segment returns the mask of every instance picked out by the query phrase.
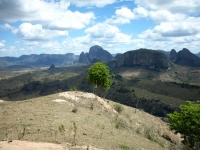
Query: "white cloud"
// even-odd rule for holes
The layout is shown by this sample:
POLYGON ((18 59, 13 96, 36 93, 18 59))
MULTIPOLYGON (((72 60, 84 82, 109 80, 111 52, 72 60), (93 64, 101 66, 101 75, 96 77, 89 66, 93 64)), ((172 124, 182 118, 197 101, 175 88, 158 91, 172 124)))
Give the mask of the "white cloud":
POLYGON ((68 10, 70 3, 66 1, 55 2, 53 1, 49 2, 38 0, 33 0, 29 1, 19 0, 17 2, 14 0, 1 0, 0 7, 0 21, 5 22, 11 22, 22 21, 34 23, 36 22, 41 24, 52 29, 61 30, 65 30, 80 29, 85 27, 85 26, 90 24, 91 22, 95 17, 93 13, 91 12, 82 13, 77 11, 75 12, 68 10))
POLYGON ((115 15, 113 15, 109 20, 108 18, 105 22, 107 23, 116 24, 124 24, 131 23, 129 22, 133 19, 135 19, 135 15, 130 9, 126 7, 122 7, 122 8, 116 10, 115 15))
POLYGON ((73 38, 71 38, 69 37, 62 42, 63 47, 68 51, 69 49, 69 51, 73 50, 74 53, 79 54, 83 51, 86 52, 88 52, 89 48, 94 45, 99 45, 103 47, 104 49, 111 50, 113 50, 109 52, 115 53, 124 52, 128 49, 130 49, 127 47, 132 47, 132 39, 131 35, 127 35, 122 33, 118 27, 104 23, 97 23, 97 24, 85 30, 86 35, 81 37, 73 38))
POLYGON ((184 46, 185 47, 189 49, 193 52, 195 53, 199 52, 200 42, 199 44, 200 38, 200 28, 199 26, 200 18, 190 17, 189 17, 184 20, 172 21, 161 22, 160 24, 156 26, 153 29, 149 29, 141 33, 139 36, 140 39, 144 39, 146 42, 145 41, 145 46, 150 48, 154 48, 166 50, 170 50, 173 48, 181 50, 184 46))
POLYGON ((24 40, 37 41, 44 40, 48 40, 56 36, 67 35, 68 35, 67 31, 60 31, 45 29, 41 26, 43 25, 37 24, 33 25, 29 23, 22 23, 19 27, 19 28, 14 30, 13 33, 15 33, 17 36, 18 37, 24 40))
POLYGON ((146 17, 148 17, 148 11, 144 8, 140 6, 139 6, 135 8, 134 8, 133 12, 137 15, 137 18, 146 17))
POLYGON ((106 5, 111 4, 117 1, 115 0, 69 0, 71 3, 76 5, 80 7, 85 6, 89 6, 104 7, 106 5))
POLYGON ((14 27, 8 24, 8 23, 4 23, 6 24, 0 25, 0 29, 3 30, 14 30, 14 27))
POLYGON ((3 41, 0 41, 0 49, 3 49, 5 46, 4 42, 5 43, 4 39, 3 41))
POLYGON ((142 6, 151 10, 168 10, 172 12, 191 13, 199 13, 200 1, 198 0, 189 0, 191 1, 185 0, 154 0, 135 0, 135 3, 140 6, 142 6))
POLYGON ((168 37, 176 37, 191 36, 192 39, 194 35, 196 35, 200 34, 200 26, 198 25, 200 21, 200 18, 188 17, 190 18, 188 18, 184 20, 177 21, 171 22, 162 22, 158 25, 154 27, 155 28, 151 30, 149 29, 145 31, 141 34, 140 35, 141 38, 150 38, 155 40, 156 39, 168 37))
POLYGON ((95 25, 85 30, 85 31, 92 40, 105 41, 103 42, 110 43, 127 43, 131 42, 131 35, 127 35, 122 33, 116 26, 114 26, 104 23, 99 23, 95 25))
POLYGON ((150 11, 148 14, 150 19, 151 19, 156 22, 161 22, 170 21, 168 22, 177 21, 181 21, 186 19, 187 17, 186 15, 178 13, 173 14, 170 12, 166 10, 160 10, 156 11, 150 11))
POLYGON ((50 52, 52 55, 52 53, 56 54, 59 53, 63 53, 64 49, 61 44, 56 41, 52 41, 45 43, 40 47, 42 48, 45 53, 47 49, 49 54, 50 52))

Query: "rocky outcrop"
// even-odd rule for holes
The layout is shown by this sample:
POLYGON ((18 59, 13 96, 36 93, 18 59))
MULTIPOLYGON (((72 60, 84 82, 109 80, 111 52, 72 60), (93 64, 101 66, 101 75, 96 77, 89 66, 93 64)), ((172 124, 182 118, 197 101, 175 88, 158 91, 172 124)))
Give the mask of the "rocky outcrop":
POLYGON ((87 57, 87 55, 83 52, 82 52, 79 57, 78 63, 81 63, 90 64, 90 62, 87 57))
POLYGON ((89 53, 84 53, 83 51, 80 55, 79 60, 78 62, 80 63, 84 63, 88 64, 90 63, 94 63, 98 61, 107 61, 112 60, 113 56, 107 51, 105 50, 101 47, 97 45, 94 46, 93 46, 89 49, 89 53))
POLYGON ((141 49, 137 50, 129 51, 123 54, 118 58, 117 59, 116 64, 117 62, 116 66, 119 67, 123 66, 126 67, 142 66, 144 67, 155 70, 168 69, 169 65, 169 62, 166 56, 163 54, 157 51, 145 49, 141 49))
MULTIPOLYGON (((188 49, 184 48, 176 54, 176 60, 175 58, 174 60, 175 57, 170 57, 170 60, 175 63, 180 65, 194 67, 200 67, 200 58, 194 54, 189 51, 188 49)), ((173 51, 171 51, 170 56, 173 55, 171 56, 175 56, 175 52, 173 51)))
POLYGON ((88 56, 89 60, 91 61, 96 58, 97 59, 104 61, 108 61, 112 59, 113 57, 109 52, 105 50, 101 47, 97 45, 93 46, 92 46, 89 51, 88 56))
POLYGON ((170 60, 175 63, 176 62, 178 57, 177 53, 173 48, 170 53, 170 60))

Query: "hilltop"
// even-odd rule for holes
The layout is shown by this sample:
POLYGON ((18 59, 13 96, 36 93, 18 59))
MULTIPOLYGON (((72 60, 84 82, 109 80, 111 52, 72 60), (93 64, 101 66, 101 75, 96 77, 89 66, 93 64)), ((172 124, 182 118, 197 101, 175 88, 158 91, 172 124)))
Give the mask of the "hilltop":
MULTIPOLYGON (((16 139, 17 140, 40 142, 56 143, 66 149, 76 149, 74 148, 96 150, 100 149, 111 150, 124 150, 131 149, 140 150, 144 149, 153 150, 159 150, 180 149, 180 138, 168 129, 167 124, 160 119, 142 111, 107 100, 102 99, 94 94, 90 93, 75 91, 69 91, 23 101, 9 102, 4 101, 0 103, 0 139, 12 139, 14 144, 16 139), (120 106, 124 109, 120 114, 117 111, 120 106)), ((0 142, 1 147, 12 145, 12 143, 8 144, 0 142)))

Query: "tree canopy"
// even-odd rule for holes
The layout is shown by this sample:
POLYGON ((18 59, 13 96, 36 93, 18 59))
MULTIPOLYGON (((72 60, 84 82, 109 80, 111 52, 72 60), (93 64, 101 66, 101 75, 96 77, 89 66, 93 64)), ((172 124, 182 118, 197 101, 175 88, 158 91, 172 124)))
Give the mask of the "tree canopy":
POLYGON ((101 90, 103 89, 104 90, 108 90, 110 87, 112 83, 111 78, 111 77, 108 66, 107 66, 104 64, 100 62, 98 62, 96 63, 88 69, 88 73, 87 80, 91 83, 97 88, 101 90))
POLYGON ((176 133, 180 133, 184 135, 184 139, 183 142, 188 148, 195 149, 200 149, 200 102, 193 102, 189 101, 188 100, 187 105, 181 105, 180 108, 181 109, 180 112, 175 112, 168 115, 168 118, 170 129, 175 130, 176 133))

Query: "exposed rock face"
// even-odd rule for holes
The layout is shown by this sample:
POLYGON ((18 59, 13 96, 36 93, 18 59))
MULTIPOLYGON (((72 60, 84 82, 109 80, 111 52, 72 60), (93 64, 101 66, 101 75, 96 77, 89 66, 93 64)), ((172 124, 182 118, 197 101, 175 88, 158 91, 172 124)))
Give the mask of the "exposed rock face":
POLYGON ((78 63, 81 63, 90 64, 90 62, 87 57, 85 53, 83 52, 82 52, 79 57, 78 63))
POLYGON ((176 62, 178 57, 177 53, 173 48, 170 53, 170 60, 175 63, 176 62))
POLYGON ((116 66, 119 67, 123 66, 128 67, 138 66, 142 66, 146 67, 150 69, 159 70, 164 69, 168 69, 169 66, 167 57, 163 54, 157 51, 145 49, 138 49, 140 50, 129 51, 120 56, 117 60, 117 62, 116 66))
POLYGON ((93 46, 92 46, 89 51, 89 53, 85 53, 85 54, 82 52, 79 58, 79 61, 77 62, 82 63, 87 63, 85 64, 93 63, 99 61, 107 61, 112 60, 113 56, 107 51, 105 50, 101 47, 97 45, 93 46))
POLYGON ((176 61, 172 61, 175 63, 181 65, 193 67, 200 67, 200 58, 194 54, 189 51, 188 49, 184 48, 182 50, 178 52, 176 61))
POLYGON ((96 58, 97 59, 104 61, 108 61, 112 59, 113 57, 109 52, 105 50, 101 47, 97 45, 93 46, 92 46, 89 51, 88 57, 90 61, 91 61, 96 58))

